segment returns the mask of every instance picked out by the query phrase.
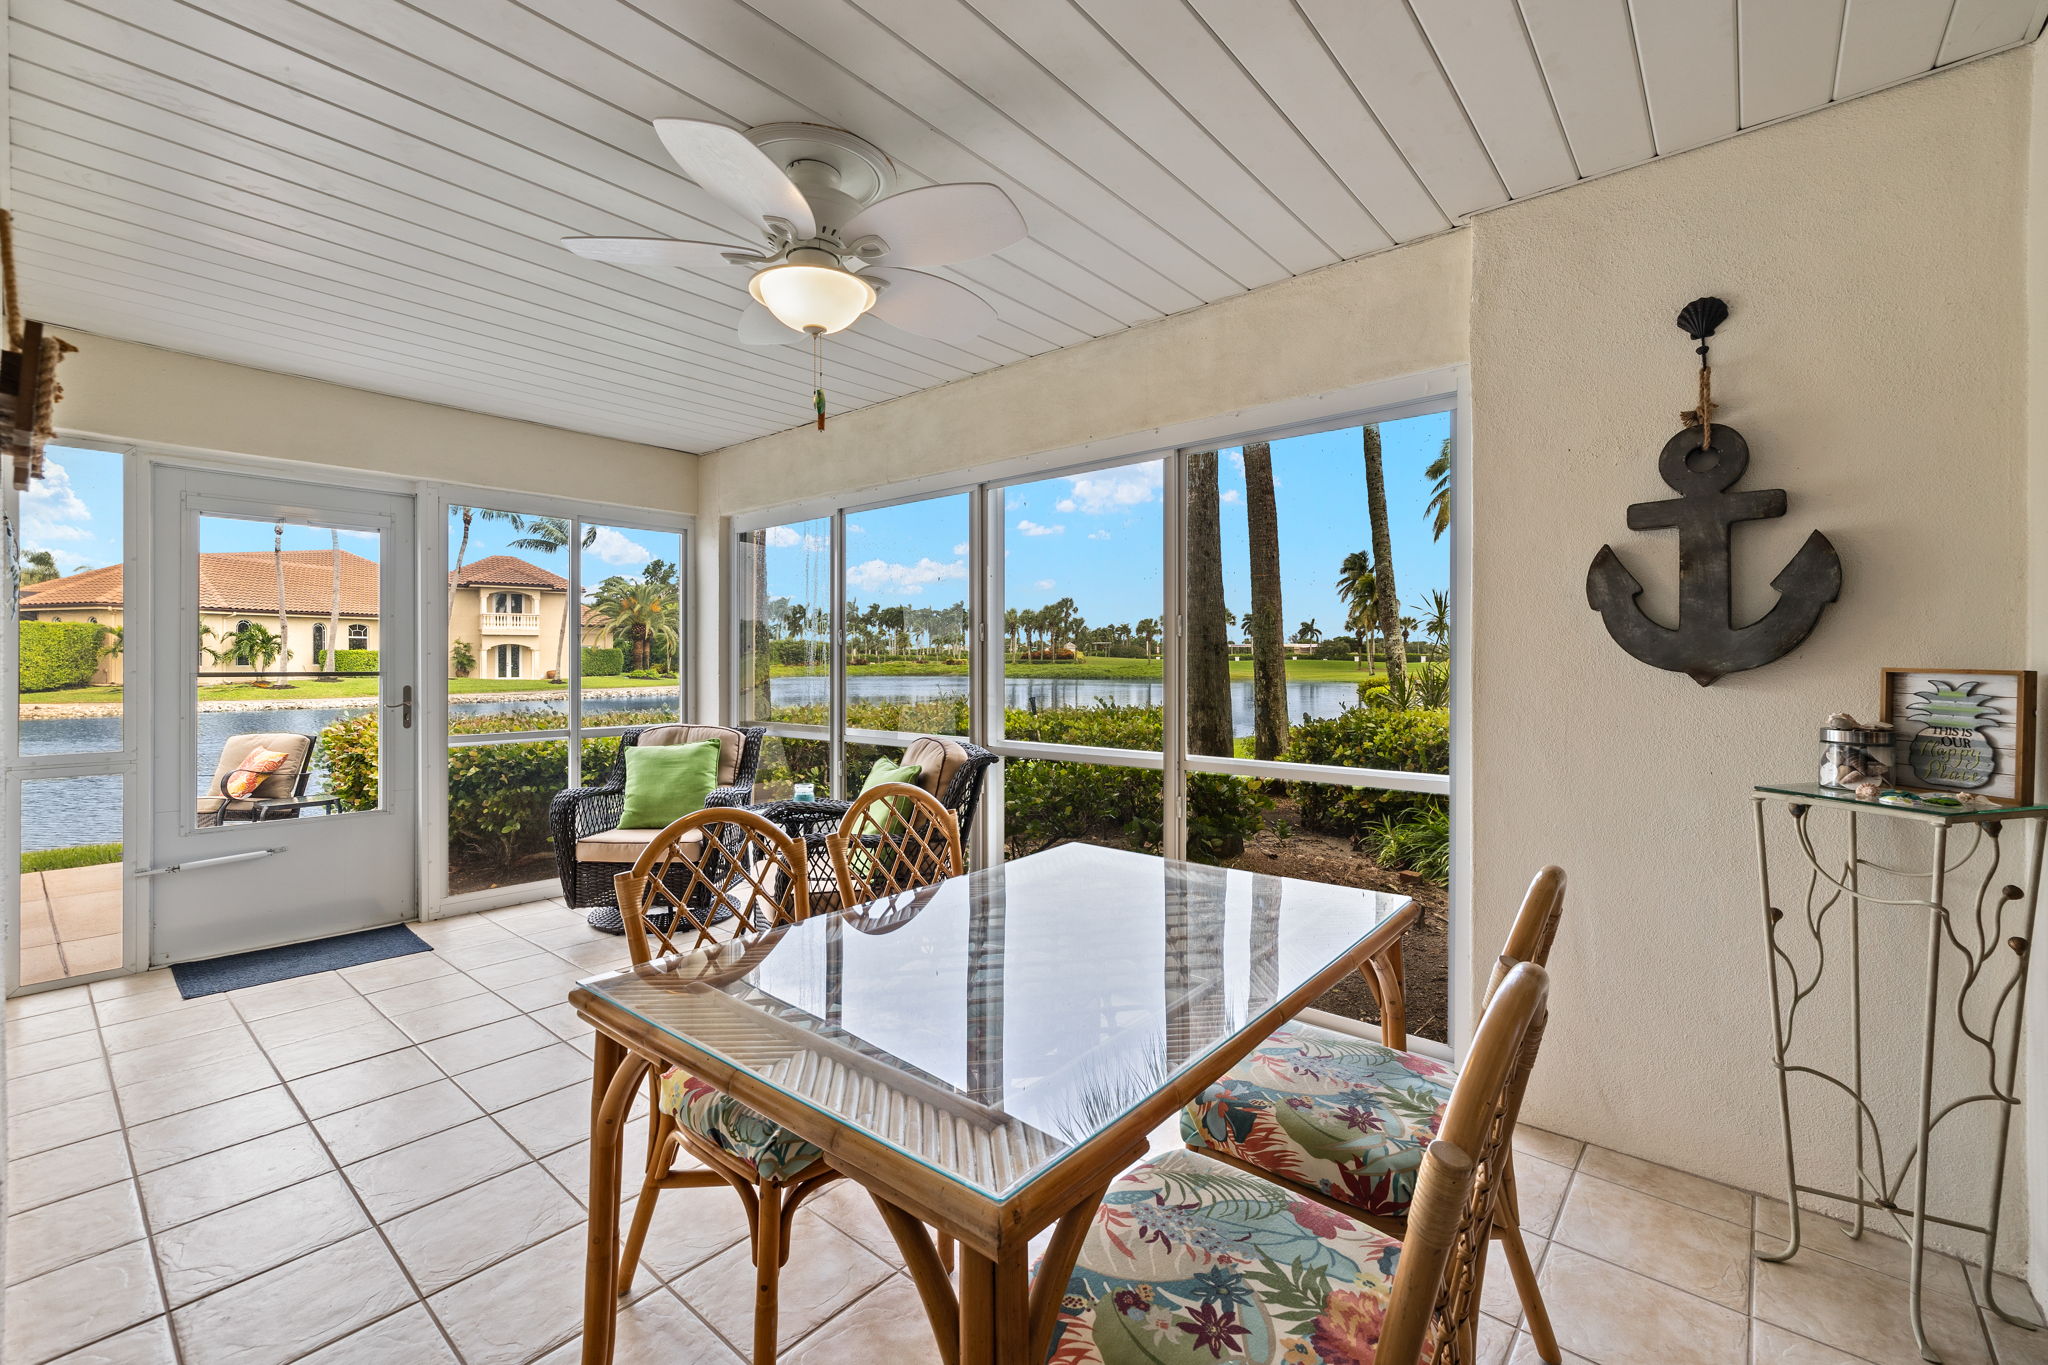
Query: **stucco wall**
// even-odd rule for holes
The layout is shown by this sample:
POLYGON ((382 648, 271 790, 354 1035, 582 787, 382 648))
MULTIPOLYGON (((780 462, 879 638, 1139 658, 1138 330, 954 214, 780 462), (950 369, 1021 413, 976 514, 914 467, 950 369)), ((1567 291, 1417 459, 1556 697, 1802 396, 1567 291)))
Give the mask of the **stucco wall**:
MULTIPOLYGON (((1883 666, 2018 667, 2026 657, 2026 324, 2023 289, 2031 55, 2022 51, 1482 217, 1475 225, 1471 330, 1474 414, 1473 748, 1476 942, 1498 942, 1529 869, 1552 860, 1570 869, 1571 903, 1556 957, 1552 1020, 1526 1113, 1533 1122, 1742 1185, 1765 1189, 1778 1178, 1775 1104, 1748 792, 1757 780, 1813 778, 1817 726, 1831 711, 1874 712, 1883 666), (1655 456, 1693 396, 1690 344, 1671 321, 1685 301, 1708 292, 1727 298, 1734 316, 1712 347, 1720 414, 1748 438, 1753 462, 1744 487, 1789 489, 1788 516, 1735 533, 1738 620, 1754 619, 1775 597, 1766 585, 1814 527, 1841 550, 1847 586, 1810 641, 1785 661, 1707 687, 1636 663, 1611 642, 1584 597, 1587 562, 1609 542, 1651 587, 1644 601, 1670 619, 1676 563, 1672 532, 1629 533, 1625 504, 1674 496, 1656 477, 1655 456)), ((1877 914, 1864 927, 1873 1015, 1909 1021, 1925 947, 1924 919, 1877 914)), ((1906 1028, 1893 1025, 1870 1063, 1879 1113, 1901 1119, 1918 1075, 1906 1028)), ((1983 1166, 1955 1146, 1936 1169, 1979 1189, 1983 1166)), ((1839 1162, 1806 1173, 1840 1180, 1839 1162)))
POLYGON ((63 362, 60 377, 66 390, 56 420, 68 432, 315 463, 343 468, 684 512, 696 510, 697 458, 685 453, 445 407, 106 338, 59 326, 57 332, 81 348, 63 362))

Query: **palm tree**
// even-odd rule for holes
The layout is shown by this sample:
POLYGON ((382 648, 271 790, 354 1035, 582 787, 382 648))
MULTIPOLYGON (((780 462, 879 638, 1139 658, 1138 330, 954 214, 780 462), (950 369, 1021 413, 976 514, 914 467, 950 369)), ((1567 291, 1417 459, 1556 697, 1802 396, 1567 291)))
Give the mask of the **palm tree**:
POLYGON ((1447 436, 1443 441, 1438 456, 1425 468, 1424 475, 1431 483, 1430 496, 1425 509, 1432 517, 1433 539, 1440 540, 1449 529, 1452 512, 1450 488, 1450 472, 1452 440, 1447 436))
POLYGON ((1388 688, 1397 696, 1406 694, 1406 638, 1401 629, 1384 482, 1380 431, 1375 425, 1361 427, 1376 586, 1374 600, 1380 633, 1387 645, 1388 688))
POLYGON ((1364 663, 1369 666, 1372 660, 1372 638, 1377 628, 1377 576, 1373 568, 1369 552, 1361 550, 1349 553, 1341 563, 1337 584, 1338 597, 1347 604, 1346 629, 1366 643, 1364 663))
POLYGON ((1254 757, 1271 761, 1286 747, 1288 733, 1285 648, 1277 514, 1269 442, 1247 442, 1242 449, 1246 495, 1252 608, 1247 621, 1252 653, 1254 715, 1254 757))
POLYGON ((224 646, 218 650, 209 650, 217 662, 224 662, 231 659, 238 663, 253 665, 260 673, 282 657, 286 657, 283 640, 263 626, 252 622, 242 622, 235 631, 224 637, 224 646))
POLYGON ((273 526, 274 536, 273 557, 277 597, 277 609, 279 652, 288 658, 289 654, 284 645, 288 638, 288 625, 285 578, 282 557, 283 524, 279 522, 273 526))
POLYGON ((24 588, 52 581, 62 576, 55 562, 53 552, 46 549, 29 552, 23 556, 18 578, 19 585, 24 588))
POLYGON ((460 520, 461 531, 453 571, 450 578, 449 603, 449 634, 454 635, 455 590, 466 562, 466 552, 471 536, 473 522, 479 520, 509 523, 514 530, 524 529, 524 519, 520 514, 466 506, 457 506, 450 509, 460 520))
MULTIPOLYGON (((326 653, 326 667, 329 672, 339 673, 340 612, 341 590, 341 554, 338 531, 331 529, 331 575, 330 614, 328 627, 326 653)), ((321 661, 316 657, 314 667, 321 667, 321 661)))
POLYGON ((1150 659, 1153 647, 1160 634, 1160 625, 1156 618, 1145 618, 1138 621, 1134 629, 1134 634, 1145 649, 1145 656, 1150 659))
POLYGON ((1214 451, 1187 455, 1188 502, 1186 519, 1188 612, 1186 643, 1189 750, 1196 754, 1231 756, 1233 749, 1226 614, 1223 581, 1219 511, 1218 456, 1214 451))
POLYGON ((677 637, 675 615, 676 597, 673 585, 613 577, 600 586, 594 606, 607 622, 616 638, 624 637, 630 644, 633 669, 649 668, 655 642, 672 645, 677 637))
MULTIPOLYGON (((567 547, 572 537, 571 523, 567 518, 555 516, 527 518, 521 528, 530 534, 508 541, 508 548, 551 554, 567 547)), ((566 639, 568 622, 572 614, 581 615, 577 605, 565 601, 557 648, 557 672, 566 678, 566 639)), ((585 528, 581 544, 586 550, 595 542, 597 529, 594 525, 585 528)))
POLYGON ((1324 633, 1317 627, 1316 618, 1310 618, 1298 625, 1294 638, 1295 642, 1312 645, 1320 642, 1324 633))

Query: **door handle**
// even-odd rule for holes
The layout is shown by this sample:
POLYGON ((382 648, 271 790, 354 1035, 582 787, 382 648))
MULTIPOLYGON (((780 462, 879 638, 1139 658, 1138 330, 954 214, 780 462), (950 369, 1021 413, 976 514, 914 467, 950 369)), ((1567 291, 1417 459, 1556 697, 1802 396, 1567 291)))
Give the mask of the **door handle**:
POLYGON ((401 728, 411 729, 413 724, 413 686, 405 685, 401 691, 401 701, 385 704, 385 709, 401 709, 401 728))

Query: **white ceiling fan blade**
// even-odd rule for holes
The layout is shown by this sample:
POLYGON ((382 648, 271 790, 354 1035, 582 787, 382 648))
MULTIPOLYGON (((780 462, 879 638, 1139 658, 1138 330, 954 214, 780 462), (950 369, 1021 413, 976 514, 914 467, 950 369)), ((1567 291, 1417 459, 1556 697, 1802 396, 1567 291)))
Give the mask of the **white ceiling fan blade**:
POLYGON ((885 322, 921 336, 948 342, 965 342, 982 334, 996 319, 996 310, 972 291, 943 278, 916 271, 891 267, 880 267, 861 272, 866 279, 883 284, 871 313, 885 322))
POLYGON ((860 237, 873 236, 885 243, 886 251, 875 259, 899 266, 930 267, 957 263, 1000 250, 1026 237, 1027 228, 1015 205, 999 187, 981 182, 926 186, 884 198, 856 214, 842 229, 843 239, 857 250, 860 237))
POLYGON ((572 252, 588 259, 624 265, 667 266, 698 269, 709 268, 725 269, 744 264, 727 260, 728 253, 740 253, 765 259, 757 249, 731 244, 655 238, 619 237, 566 237, 561 244, 572 252))
POLYGON ((752 346, 766 346, 788 344, 807 340, 807 334, 784 325, 766 306, 753 301, 743 312, 737 326, 738 339, 744 344, 752 346))
POLYGON ((816 236, 817 226, 811 207, 785 173, 738 130, 717 123, 685 119, 655 119, 652 124, 666 149, 689 178, 709 193, 746 213, 751 220, 763 222, 774 218, 788 221, 798 239, 816 236))

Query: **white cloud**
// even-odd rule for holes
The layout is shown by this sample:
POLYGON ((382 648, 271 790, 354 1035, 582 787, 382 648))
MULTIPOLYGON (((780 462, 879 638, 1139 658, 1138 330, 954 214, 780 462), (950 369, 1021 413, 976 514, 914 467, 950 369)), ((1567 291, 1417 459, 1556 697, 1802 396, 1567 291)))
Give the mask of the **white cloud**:
POLYGON ((789 548, 800 547, 809 552, 821 552, 829 548, 829 537, 800 533, 790 526, 776 526, 765 529, 764 536, 766 545, 773 548, 789 548))
POLYGON ((63 465, 54 460, 46 460, 44 477, 23 493, 20 500, 25 549, 50 548, 54 543, 89 541, 94 538, 92 531, 79 524, 91 520, 91 510, 77 494, 63 465))
POLYGON ((1225 489, 1219 495, 1219 502, 1223 504, 1237 504, 1240 500, 1239 490, 1234 489, 1225 489))
POLYGON ((1069 477, 1070 494, 1056 503, 1056 511, 1102 516, 1154 501, 1162 486, 1163 478, 1162 466, 1155 461, 1145 464, 1069 477))
POLYGON ((966 542, 962 542, 957 544, 953 547, 952 552, 956 557, 964 557, 968 555, 971 546, 966 542))
POLYGON ((1015 528, 1022 534, 1029 537, 1049 536, 1063 534, 1065 527, 1061 524, 1043 525, 1027 519, 1020 519, 1015 528))
POLYGON ((1112 533, 1106 529, 1099 529, 1089 533, 1087 538, 1093 541, 1106 541, 1112 539, 1112 533))
POLYGON ((1037 581, 1035 585, 1037 589, 1050 591, 1055 585, 1055 580, 1049 579, 1042 579, 1037 581))
POLYGON ((865 527, 857 523, 847 523, 847 530, 849 534, 866 534, 865 527))
POLYGON ((639 568, 656 558, 654 553, 616 530, 608 527, 595 528, 594 538, 586 551, 606 564, 617 566, 639 568))
POLYGON ((877 558, 847 567, 847 581, 850 588, 869 593, 892 590, 906 594, 920 594, 926 585, 965 578, 966 567, 962 562, 942 563, 926 557, 912 563, 892 562, 877 558))

